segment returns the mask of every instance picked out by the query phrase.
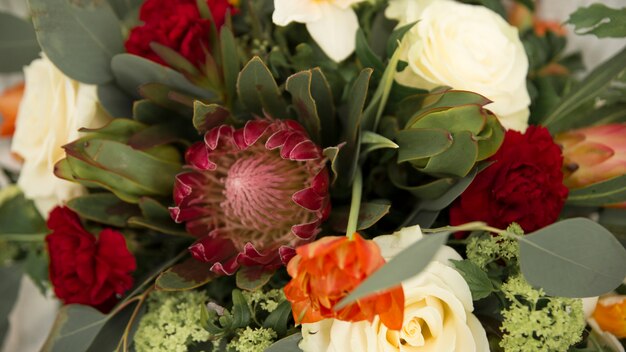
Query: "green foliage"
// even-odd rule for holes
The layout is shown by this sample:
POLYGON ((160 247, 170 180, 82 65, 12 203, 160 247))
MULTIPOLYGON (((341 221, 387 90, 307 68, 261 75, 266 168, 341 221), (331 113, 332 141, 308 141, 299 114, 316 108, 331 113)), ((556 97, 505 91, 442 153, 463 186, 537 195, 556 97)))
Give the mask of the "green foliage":
MULTIPOLYGON (((356 230, 358 231, 366 229, 374 225, 382 218, 389 213, 391 206, 389 203, 380 201, 381 202, 371 202, 361 203, 358 217, 356 230)), ((344 206, 333 210, 329 222, 332 229, 338 232, 345 233, 347 227, 350 210, 350 206, 344 206)))
POLYGON ((479 300, 488 296, 495 291, 495 287, 489 278, 486 272, 481 269, 480 267, 469 260, 462 260, 458 261, 452 261, 456 269, 463 277, 467 283, 471 291, 473 300, 479 300))
POLYGON ((298 332, 282 339, 276 342, 269 347, 265 352, 292 352, 301 351, 298 345, 302 339, 302 335, 298 332))
POLYGON ((87 0, 78 2, 71 2, 63 0, 29 0, 29 3, 38 40, 46 56, 64 73, 71 78, 84 83, 93 84, 101 84, 111 82, 114 78, 110 63, 113 56, 124 51, 121 27, 116 15, 106 1, 87 0))
POLYGON ((108 320, 109 317, 90 306, 71 304, 60 308, 53 326, 44 345, 41 350, 47 352, 83 351, 87 350, 95 338, 108 320))
POLYGON ((626 201, 626 175, 623 175, 612 178, 608 180, 592 184, 585 187, 573 190, 568 195, 567 203, 571 205, 588 206, 602 206, 604 205, 618 203, 626 201))
MULTIPOLYGON (((8 317, 15 303, 20 285, 20 280, 22 277, 22 272, 17 267, 11 266, 4 266, 4 263, 0 263, 0 280, 2 283, 0 287, 0 341, 4 341, 9 325, 8 317)), ((0 251, 5 248, 0 247, 0 251)))
POLYGON ((160 274, 156 281, 155 285, 159 290, 168 291, 184 291, 193 289, 205 285, 217 276, 210 270, 211 267, 205 263, 197 261, 193 258, 189 258, 181 263, 175 265, 160 274))
POLYGON ((0 190, 0 239, 9 239, 9 236, 17 235, 23 238, 31 237, 36 238, 44 234, 48 231, 44 220, 35 207, 33 202, 25 197, 20 189, 16 186, 9 186, 0 190))
POLYGON ((32 23, 29 22, 7 13, 0 13, 0 56, 2 59, 0 62, 0 72, 5 73, 20 71, 22 67, 28 64, 38 56, 40 49, 32 23))
POLYGON ((542 290, 536 290, 520 276, 513 276, 503 284, 501 289, 510 305, 502 313, 504 320, 501 330, 505 333, 500 345, 507 352, 530 352, 541 351, 552 352, 565 351, 572 345, 580 340, 585 326, 585 322, 581 300, 567 298, 546 296, 542 290))
POLYGON ((517 237, 520 245, 520 266, 526 280, 535 287, 541 287, 548 295, 570 297, 586 297, 597 296, 610 291, 619 285, 626 276, 626 250, 613 235, 600 225, 588 219, 580 218, 575 218, 559 222, 522 237, 517 237))
POLYGON ((235 337, 228 343, 227 347, 238 352, 262 352, 271 345, 277 336, 276 332, 274 330, 267 328, 253 328, 247 327, 239 331, 238 331, 235 337))
POLYGON ((600 3, 596 3, 586 7, 578 8, 569 18, 567 22, 574 25, 576 33, 580 35, 593 34, 599 38, 612 37, 626 37, 626 7, 619 9, 612 8, 600 3))
POLYGON ((267 67, 259 57, 255 57, 249 61, 239 74, 237 82, 237 90, 239 98, 248 111, 258 116, 263 117, 266 113, 275 118, 285 118, 287 114, 286 104, 282 98, 281 93, 271 73, 267 67))
POLYGON ((168 351, 186 352, 190 347, 197 343, 209 341, 212 335, 201 326, 201 312, 200 307, 205 305, 208 300, 207 294, 202 291, 168 292, 162 292, 156 291, 149 295, 147 306, 147 311, 141 320, 134 338, 135 348, 138 352, 147 351, 168 351))

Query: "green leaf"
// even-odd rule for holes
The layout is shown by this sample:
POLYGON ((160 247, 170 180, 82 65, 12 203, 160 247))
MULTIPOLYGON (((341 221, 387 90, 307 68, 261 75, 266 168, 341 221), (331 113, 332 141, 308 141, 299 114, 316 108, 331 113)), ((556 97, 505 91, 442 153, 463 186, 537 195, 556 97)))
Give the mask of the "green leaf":
POLYGON ((400 252, 396 256, 375 272, 364 281, 346 297, 339 302, 334 309, 340 309, 357 300, 401 284, 402 281, 412 278, 426 268, 436 254, 440 247, 444 245, 448 237, 448 233, 441 233, 426 236, 400 252))
POLYGON ((230 115, 230 112, 223 107, 217 104, 205 104, 200 101, 194 101, 194 105, 193 124, 197 131, 201 133, 207 132, 207 131, 224 123, 230 115))
POLYGON ((183 56, 179 53, 169 47, 163 45, 156 42, 151 42, 149 46, 163 61, 173 68, 179 72, 195 76, 200 74, 197 68, 183 56))
POLYGON ((240 69, 240 63, 235 38, 230 29, 225 26, 221 28, 220 36, 220 40, 222 59, 222 67, 226 94, 228 99, 234 99, 236 92, 237 79, 240 69))
POLYGON ((20 286, 20 281, 22 277, 22 272, 19 268, 12 266, 8 266, 6 267, 0 267, 0 282, 3 282, 0 286, 0 318, 0 341, 4 341, 9 327, 8 317, 12 310, 16 301, 18 290, 20 286))
POLYGON ((83 218, 104 224, 119 227, 125 227, 128 219, 133 216, 139 215, 139 208, 135 205, 124 202, 111 193, 94 193, 74 198, 67 202, 67 206, 72 210, 77 213, 83 218))
POLYGON ((567 129, 567 118, 580 107, 601 93, 604 88, 626 68, 626 47, 594 70, 577 86, 571 90, 562 99, 558 105, 547 117, 542 123, 545 126, 553 133, 567 129))
POLYGON ((120 20, 123 20, 127 18, 129 14, 131 14, 135 11, 139 9, 144 0, 107 0, 113 9, 120 20))
POLYGON ((520 245, 520 267, 525 278, 533 286, 543 288, 548 295, 581 298, 601 295, 618 287, 626 276, 626 250, 610 232, 591 220, 582 218, 575 218, 562 221, 544 228, 528 235, 517 237, 520 245))
POLYGON ((297 346, 303 338, 300 332, 298 332, 282 339, 276 342, 266 349, 264 352, 298 352, 302 350, 297 346))
POLYGON ((417 129, 408 129, 400 131, 396 134, 396 139, 399 146, 398 155, 398 163, 431 157, 442 153, 453 145, 452 135, 446 130, 438 128, 419 128, 417 129))
POLYGON ((567 203, 571 205, 586 206, 602 206, 604 205, 618 203, 626 201, 626 175, 623 175, 612 178, 608 180, 592 184, 588 186, 570 191, 568 196, 567 203))
POLYGON ((0 13, 0 56, 2 59, 0 62, 0 72, 5 73, 20 71, 33 60, 39 56, 40 49, 34 29, 31 23, 20 18, 7 13, 0 13))
POLYGON ((38 41, 47 57, 67 76, 81 82, 91 84, 101 84, 109 82, 114 79, 110 64, 114 55, 124 52, 122 32, 120 24, 114 12, 106 1, 91 0, 78 1, 56 0, 29 0, 33 22, 36 29, 38 41))
POLYGON ((201 98, 209 99, 214 96, 210 93, 192 84, 181 74, 167 67, 138 56, 124 53, 116 55, 112 58, 111 65, 112 70, 118 85, 135 98, 140 98, 139 91, 140 86, 150 83, 159 83, 177 91, 201 98))
POLYGON ((160 274, 156 280, 155 285, 157 289, 167 291, 179 291, 190 290, 204 285, 213 280, 217 276, 210 269, 212 266, 206 263, 200 262, 193 258, 189 258, 181 263, 177 264, 160 274))
POLYGON ((38 288, 40 293, 45 296, 50 286, 49 275, 49 260, 44 240, 28 247, 26 258, 22 263, 24 272, 38 288))
POLYGON ((98 102, 106 112, 108 114, 113 117, 120 117, 129 118, 134 115, 132 114, 133 101, 131 97, 130 97, 116 85, 112 83, 97 86, 97 90, 98 102))
POLYGON ((387 54, 389 58, 395 53, 397 48, 398 48, 399 44, 404 36, 416 23, 415 21, 414 23, 410 23, 403 26, 393 31, 388 40, 387 45, 387 54))
POLYGON ((3 234, 23 234, 24 236, 46 234, 48 230, 44 220, 36 208, 33 202, 25 197, 21 191, 17 186, 9 186, 0 190, 0 240, 3 234))
POLYGON ((346 144, 342 144, 341 146, 332 147, 328 147, 323 150, 323 155, 330 161, 332 174, 333 174, 332 180, 332 184, 334 184, 338 177, 340 170, 339 171, 339 166, 337 164, 338 160, 338 156, 340 148, 346 144))
POLYGON ((184 225, 177 224, 173 221, 167 208, 157 201, 148 197, 143 197, 139 199, 138 205, 141 210, 142 216, 135 216, 128 219, 128 224, 133 227, 147 228, 161 233, 179 236, 190 236, 185 230, 184 225))
POLYGON ((232 321, 231 328, 242 328, 247 326, 250 322, 252 315, 248 303, 243 295, 240 290, 236 289, 232 291, 233 308, 231 309, 232 313, 232 321))
POLYGON ((379 77, 385 69, 385 65, 383 64, 381 60, 372 50, 369 45, 362 28, 359 28, 357 32, 356 39, 356 47, 355 51, 357 56, 361 63, 365 67, 369 67, 374 69, 374 75, 379 77))
POLYGON ((283 301, 266 319, 263 324, 264 327, 273 329, 280 336, 284 336, 287 332, 289 320, 292 314, 291 305, 289 301, 283 301))
MULTIPOLYGON (((118 351, 117 348, 126 331, 127 324, 129 323, 137 304, 132 302, 114 315, 110 316, 93 340, 86 352, 118 351)), ((146 305, 144 304, 139 309, 136 316, 134 316, 133 326, 128 333, 128 342, 132 343, 135 330, 146 310, 146 305)))
POLYGON ((456 270, 463 276, 469 287, 474 301, 485 298, 495 291, 493 284, 485 271, 469 260, 465 259, 466 260, 452 260, 456 270))
POLYGON ((94 308, 89 306, 71 304, 60 308, 53 326, 44 345, 40 351, 45 352, 85 351, 91 344, 104 325, 107 321, 109 317, 103 314, 94 308))
POLYGON ((239 97, 248 110, 259 116, 264 116, 264 111, 276 118, 287 118, 286 105, 276 82, 270 71, 260 58, 256 56, 249 61, 239 74, 237 82, 237 89, 239 97))
POLYGON ((626 7, 619 9, 613 9, 601 3, 596 3, 586 7, 578 8, 569 18, 567 22, 574 25, 576 34, 581 35, 593 34, 599 38, 612 37, 617 38, 626 36, 626 7))
POLYGON ((322 146, 330 146, 337 142, 337 134, 335 110, 335 105, 333 99, 333 94, 329 83, 320 68, 314 68, 310 71, 312 73, 310 90, 313 98, 316 103, 317 112, 320 119, 322 146))
POLYGON ((437 177, 443 176, 464 177, 469 173, 474 166, 478 155, 478 144, 474 139, 472 133, 468 131, 462 131, 453 134, 453 143, 450 148, 441 153, 430 158, 425 167, 418 167, 419 170, 437 177))
POLYGON ((286 82, 285 89, 291 94, 293 107, 297 111, 298 120, 305 128, 315 143, 320 143, 320 134, 321 124, 317 109, 316 103, 311 93, 312 73, 311 71, 301 71, 289 77, 286 82))
POLYGON ((236 276, 236 283, 238 288, 249 291, 254 291, 259 289, 269 282, 274 273, 275 272, 262 267, 244 266, 237 271, 236 276))
MULTIPOLYGON (((361 203, 359 211, 359 216, 357 222, 357 230, 363 230, 372 226, 390 212, 391 204, 370 202, 368 203, 361 203)), ((332 229, 338 232, 346 232, 350 210, 350 206, 344 206, 333 210, 330 217, 329 222, 332 229)))
POLYGON ((363 131, 361 135, 361 145, 362 143, 361 156, 362 160, 366 155, 372 151, 380 149, 396 149, 400 147, 391 140, 385 137, 373 132, 367 131, 363 131))

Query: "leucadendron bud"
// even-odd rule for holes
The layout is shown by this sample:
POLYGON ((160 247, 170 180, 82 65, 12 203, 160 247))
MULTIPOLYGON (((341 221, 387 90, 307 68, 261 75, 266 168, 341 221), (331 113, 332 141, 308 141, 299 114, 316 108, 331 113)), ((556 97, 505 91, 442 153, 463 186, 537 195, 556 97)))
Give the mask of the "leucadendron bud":
POLYGON ((114 120, 103 128, 92 130, 83 129, 85 136, 63 147, 67 156, 55 165, 55 174, 61 178, 80 183, 87 187, 96 188, 103 188, 112 192, 123 201, 137 203, 142 196, 166 196, 171 194, 176 174, 180 172, 182 168, 180 153, 172 146, 160 143, 160 139, 147 125, 133 120, 120 118, 114 120))
POLYGON ((415 100, 421 100, 421 107, 416 110, 407 121, 405 128, 396 134, 396 139, 399 146, 398 163, 408 162, 418 170, 436 178, 451 177, 465 177, 478 162, 486 159, 494 154, 500 146, 504 137, 504 131, 495 114, 483 107, 491 101, 478 94, 466 91, 452 90, 440 90, 424 96, 416 96, 415 100))

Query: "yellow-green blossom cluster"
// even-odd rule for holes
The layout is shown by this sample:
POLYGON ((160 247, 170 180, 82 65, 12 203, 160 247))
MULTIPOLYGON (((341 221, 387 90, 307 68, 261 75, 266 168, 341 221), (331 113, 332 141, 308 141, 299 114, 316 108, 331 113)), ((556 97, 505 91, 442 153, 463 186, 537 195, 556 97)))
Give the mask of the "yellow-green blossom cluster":
POLYGON ((272 329, 260 327, 261 328, 253 328, 247 327, 244 329, 239 329, 235 338, 228 343, 227 347, 229 351, 246 352, 262 352, 272 344, 277 337, 276 332, 272 329))
POLYGON ((286 300, 283 291, 279 289, 272 289, 267 291, 258 290, 252 291, 246 291, 242 292, 251 307, 258 307, 263 310, 269 313, 273 312, 277 308, 279 304, 286 300))
POLYGON ((209 341, 210 335, 200 324, 201 319, 200 306, 206 303, 208 298, 205 292, 201 291, 161 292, 157 291, 152 293, 148 299, 147 313, 142 318, 134 338, 135 347, 138 352, 146 351, 155 352, 186 352, 190 344, 209 341))
MULTIPOLYGON (((467 256, 469 260, 483 269, 485 269, 488 264, 501 259, 508 262, 516 259, 519 253, 519 245, 516 239, 497 234, 483 234, 483 235, 470 238, 467 247, 467 256)), ((518 224, 513 223, 507 228, 507 232, 513 233, 519 235, 525 234, 518 224)))
POLYGON ((505 333, 499 345, 507 352, 534 352, 539 351, 548 352, 567 351, 569 347, 580 340, 585 326, 585 321, 581 300, 559 297, 549 297, 541 290, 536 290, 520 275, 515 275, 502 285, 502 291, 511 305, 501 313, 505 319, 500 329, 505 333))

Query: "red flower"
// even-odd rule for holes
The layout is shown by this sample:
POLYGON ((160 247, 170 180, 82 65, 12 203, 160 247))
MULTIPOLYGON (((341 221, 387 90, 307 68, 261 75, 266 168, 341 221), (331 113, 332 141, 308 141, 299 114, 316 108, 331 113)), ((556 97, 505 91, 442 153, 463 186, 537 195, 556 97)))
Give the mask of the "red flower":
POLYGON ((528 233, 556 222, 569 191, 563 184, 563 176, 562 169, 563 159, 560 148, 555 144, 547 129, 542 127, 530 126, 524 135, 512 130, 507 131, 503 144, 496 154, 489 159, 495 162, 485 170, 478 174, 471 184, 453 205, 450 212, 450 221, 453 226, 472 221, 482 221, 499 228, 506 228, 511 222, 516 222, 528 233))
POLYGON ((297 248, 297 254, 289 263, 287 269, 292 279, 284 288, 286 298, 291 302, 294 319, 298 323, 313 323, 326 318, 333 318, 345 321, 358 321, 367 320, 371 321, 378 314, 381 320, 389 329, 398 330, 402 328, 404 313, 404 293, 401 285, 371 297, 360 300, 336 311, 332 308, 372 273, 386 263, 376 243, 362 239, 357 233, 353 241, 345 237, 325 237, 317 241, 297 248))
POLYGON ((75 303, 93 306, 105 311, 116 299, 115 295, 121 295, 132 287, 133 281, 130 273, 136 269, 135 259, 126 247, 125 239, 122 234, 110 229, 105 229, 100 232, 98 239, 83 228, 77 215, 69 209, 64 207, 56 207, 50 214, 47 224, 52 233, 46 237, 50 261, 49 274, 56 295, 66 304, 71 304, 75 303))
POLYGON ((207 132, 204 141, 192 145, 185 154, 190 170, 177 176, 174 191, 175 207, 170 208, 172 218, 179 223, 185 223, 188 232, 200 239, 189 248, 195 259, 211 264, 214 273, 231 275, 242 265, 273 269, 287 263, 295 253, 294 248, 315 239, 321 222, 327 218, 330 208, 328 191, 329 181, 322 149, 310 140, 302 126, 293 120, 259 120, 247 121, 243 128, 235 129, 229 125, 218 126, 207 132))
MULTIPOLYGON (((146 58, 164 65, 165 63, 150 47, 150 42, 156 42, 175 50, 193 64, 198 65, 204 64, 205 58, 205 53, 210 48, 209 37, 211 25, 210 21, 201 17, 195 0, 147 0, 142 6, 140 12, 140 19, 145 24, 133 28, 125 44, 127 52, 146 58)), ((226 13, 229 9, 233 13, 237 10, 231 6, 227 0, 206 0, 218 30, 224 24, 226 13)))

